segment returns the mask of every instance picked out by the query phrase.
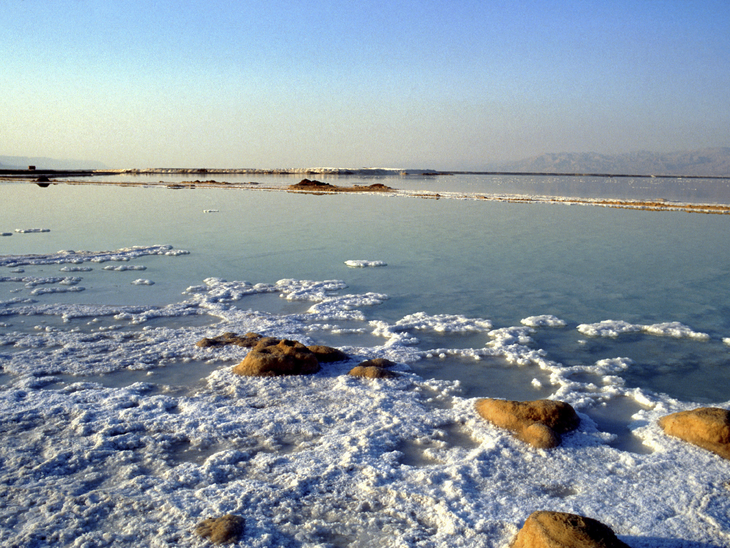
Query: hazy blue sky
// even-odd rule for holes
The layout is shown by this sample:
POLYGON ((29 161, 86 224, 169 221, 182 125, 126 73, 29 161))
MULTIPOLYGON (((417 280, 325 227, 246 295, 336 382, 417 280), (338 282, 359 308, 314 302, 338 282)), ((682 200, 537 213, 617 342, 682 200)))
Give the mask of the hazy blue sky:
POLYGON ((98 160, 112 167, 242 167, 375 166, 468 169, 549 152, 624 152, 636 150, 670 151, 730 145, 730 1, 609 0, 543 1, 439 0, 340 1, 252 0, 247 1, 181 0, 174 2, 135 0, 1 0, 0 5, 0 154, 98 160))

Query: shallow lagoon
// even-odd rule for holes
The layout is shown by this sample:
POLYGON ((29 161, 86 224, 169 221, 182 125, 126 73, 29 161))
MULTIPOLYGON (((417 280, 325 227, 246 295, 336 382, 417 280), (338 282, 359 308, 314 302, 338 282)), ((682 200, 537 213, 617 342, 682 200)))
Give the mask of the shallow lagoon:
POLYGON ((729 405, 728 322, 730 255, 727 216, 462 200, 426 200, 370 194, 321 196, 220 188, 172 189, 86 185, 4 185, 0 186, 3 233, 19 228, 48 228, 50 232, 18 233, 0 239, 3 255, 44 254, 40 263, 4 267, 0 273, 0 351, 6 499, 4 542, 109 545, 141 538, 151 545, 203 545, 190 534, 198 520, 216 513, 239 512, 248 520, 244 545, 505 546, 532 509, 581 512, 608 523, 632 546, 722 546, 729 540, 727 463, 662 435, 653 422, 662 414, 703 404, 729 405), (355 358, 303 379, 238 379, 228 372, 245 350, 204 351, 193 344, 204 336, 250 330, 342 347, 355 358), (480 420, 473 411, 474 397, 560 398, 574 404, 584 420, 555 452, 533 451, 480 420), (378 355, 396 360, 403 377, 394 381, 359 381, 342 375, 359 360, 378 355), (120 250, 141 245, 146 251, 91 255, 81 263, 58 250, 120 250), (383 260, 384 267, 348 268, 350 259, 383 260), (139 266, 145 270, 104 270, 109 265, 139 266), (77 277, 76 283, 47 282, 50 277, 77 277), (84 290, 33 294, 37 288, 84 290), (93 270, 61 271, 63 267, 89 267, 93 270), (551 326, 547 314, 563 321, 551 326))

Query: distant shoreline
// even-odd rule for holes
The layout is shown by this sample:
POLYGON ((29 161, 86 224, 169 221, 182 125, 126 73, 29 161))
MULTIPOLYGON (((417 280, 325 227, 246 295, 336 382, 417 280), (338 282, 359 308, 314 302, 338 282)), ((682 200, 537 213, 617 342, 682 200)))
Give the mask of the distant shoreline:
MULTIPOLYGON (((339 186, 315 181, 316 186, 301 186, 301 183, 287 186, 271 186, 253 182, 230 182, 211 180, 196 180, 178 182, 120 181, 105 181, 93 180, 93 177, 79 177, 79 180, 51 180, 39 181, 26 177, 22 179, 17 178, 13 180, 35 184, 42 187, 59 184, 76 185, 99 185, 143 187, 160 187, 172 189, 220 188, 305 194, 340 194, 345 193, 384 194, 397 197, 439 200, 444 199, 470 200, 527 204, 548 204, 579 205, 648 211, 679 211, 691 213, 730 215, 730 204, 712 203, 673 202, 662 199, 626 199, 588 198, 545 195, 468 193, 451 191, 402 190, 380 184, 370 185, 339 186)), ((222 173, 239 173, 241 172, 226 171, 222 173)), ((177 174, 188 172, 173 172, 177 174)))
POLYGON ((199 174, 203 175, 212 174, 290 175, 294 176, 301 175, 377 177, 402 177, 466 175, 568 177, 631 178, 660 178, 730 180, 730 176, 665 174, 631 174, 609 173, 573 172, 478 171, 468 171, 452 170, 446 171, 422 169, 374 168, 351 169, 347 168, 276 168, 272 169, 250 168, 147 168, 137 169, 64 170, 42 169, 31 170, 27 169, 0 169, 0 179, 21 180, 36 180, 43 177, 52 177, 61 178, 127 175, 199 174))

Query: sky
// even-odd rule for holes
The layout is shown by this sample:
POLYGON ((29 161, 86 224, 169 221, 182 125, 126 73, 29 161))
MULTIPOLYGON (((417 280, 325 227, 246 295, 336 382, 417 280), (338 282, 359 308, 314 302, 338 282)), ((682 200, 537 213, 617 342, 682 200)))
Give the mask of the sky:
POLYGON ((445 169, 476 169, 551 152, 593 152, 612 154, 642 150, 669 152, 730 145, 730 1, 573 0, 386 0, 236 0, 1 0, 0 5, 0 155, 32 156, 99 161, 111 168, 177 167, 262 168, 309 167, 389 167, 445 169))

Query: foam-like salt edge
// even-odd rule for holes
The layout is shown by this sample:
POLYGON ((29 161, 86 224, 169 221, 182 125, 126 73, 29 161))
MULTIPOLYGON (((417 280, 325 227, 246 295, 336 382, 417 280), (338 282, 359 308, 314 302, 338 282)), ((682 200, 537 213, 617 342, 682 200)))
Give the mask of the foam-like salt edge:
POLYGON ((0 444, 2 491, 0 538, 7 545, 111 546, 124 543, 163 546, 200 546, 192 531, 200 519, 225 513, 241 514, 247 522, 241 545, 260 547, 276 545, 425 546, 505 547, 532 510, 547 509, 577 513, 601 519, 631 546, 692 545, 722 546, 730 540, 730 502, 725 485, 730 464, 710 453, 665 436, 655 422, 661 415, 697 406, 623 384, 619 375, 632 361, 615 357, 587 365, 567 366, 551 360, 531 340, 537 329, 561 327, 560 319, 549 316, 525 318, 520 326, 494 328, 489 319, 417 312, 392 323, 366 320, 360 308, 376 306, 388 297, 379 293, 345 294, 343 281, 281 280, 271 285, 209 278, 187 289, 181 302, 162 307, 41 304, 20 298, 0 303, 0 315, 10 322, 17 315, 55 315, 70 323, 82 318, 141 325, 154 318, 209 314, 221 320, 213 327, 155 327, 136 331, 56 329, 30 334, 5 330, 0 337, 4 382, 0 387, 0 415, 7 442, 0 444), (499 355, 517 366, 537 367, 548 374, 555 398, 574 404, 582 419, 579 430, 564 436, 562 447, 548 451, 532 449, 476 416, 473 399, 460 396, 458 382, 427 380, 410 373, 408 365, 427 354, 410 344, 421 333, 485 333, 484 347, 442 350, 468 359, 499 355), (195 341, 225 331, 252 331, 309 342, 310 326, 334 330, 339 320, 358 321, 384 342, 378 346, 344 348, 353 358, 347 362, 327 364, 316 375, 286 378, 238 378, 229 368, 248 351, 240 347, 198 348, 195 341), (150 370, 199 361, 221 364, 198 388, 183 391, 142 381, 119 389, 83 380, 55 386, 59 375, 105 373, 127 369, 150 370), (630 429, 653 453, 633 454, 609 446, 612 435, 600 431, 582 409, 621 397, 636 405, 630 429), (245 295, 276 292, 283 298, 312 303, 306 313, 277 315, 238 308, 235 303, 245 295), (398 362, 399 379, 368 381, 344 375, 359 359, 382 356, 398 362), (578 382, 575 373, 590 373, 597 382, 578 382))
POLYGON ((581 324, 577 326, 578 331, 586 335, 592 336, 609 337, 616 337, 624 333, 644 332, 648 334, 660 336, 667 336, 677 338, 690 338, 698 340, 707 340, 711 337, 708 334, 694 331, 689 327, 678 322, 667 322, 649 325, 633 324, 623 321, 606 320, 601 322, 590 324, 581 324))
POLYGON ((81 264, 85 262, 102 263, 109 261, 121 261, 125 262, 138 257, 156 255, 176 256, 190 254, 185 250, 178 250, 169 245, 156 245, 152 246, 137 246, 111 251, 85 251, 63 250, 55 254, 39 255, 0 255, 0 266, 13 267, 28 265, 67 264, 81 264))
POLYGON ((347 260, 343 263, 346 265, 353 268, 378 267, 388 266, 384 261, 374 260, 347 260))

